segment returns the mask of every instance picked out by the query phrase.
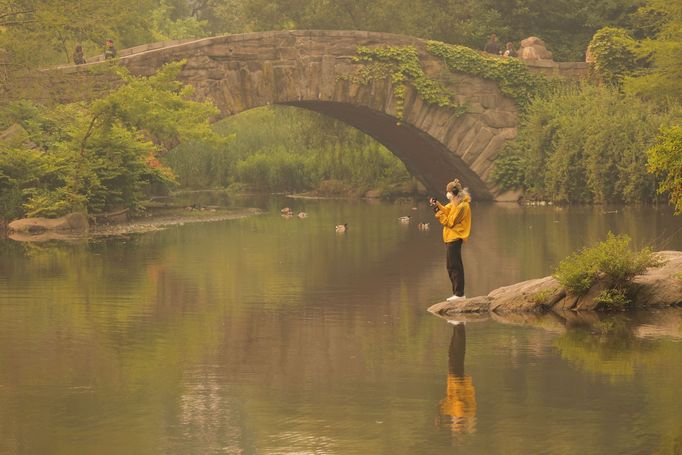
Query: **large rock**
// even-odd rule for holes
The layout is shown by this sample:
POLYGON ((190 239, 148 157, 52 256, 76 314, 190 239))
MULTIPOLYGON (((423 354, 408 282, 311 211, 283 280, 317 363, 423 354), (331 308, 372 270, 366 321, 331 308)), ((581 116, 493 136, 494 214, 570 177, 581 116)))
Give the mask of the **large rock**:
POLYGON ((546 49, 545 43, 540 39, 536 37, 530 37, 521 41, 521 47, 518 52, 518 57, 523 60, 531 61, 540 60, 552 60, 553 58, 552 53, 546 49))
POLYGON ((428 310, 429 311, 435 314, 444 315, 452 315, 466 313, 486 313, 490 311, 490 307, 491 299, 486 296, 481 296, 479 297, 459 299, 451 302, 447 301, 441 302, 431 306, 428 310))
POLYGON ((645 274, 635 277, 634 282, 633 301, 639 306, 651 307, 664 306, 673 306, 682 305, 682 252, 676 251, 664 251, 659 253, 659 257, 666 262, 660 267, 649 269, 645 274))
POLYGON ((59 218, 28 218, 16 220, 8 224, 9 232, 24 233, 41 233, 47 231, 70 231, 83 232, 88 230, 88 218, 82 213, 72 213, 59 218))
POLYGON ((490 305, 491 310, 499 313, 513 311, 543 311, 553 305, 565 296, 565 291, 554 277, 549 276, 542 278, 523 282, 497 289, 487 295, 492 301, 490 305))
MULTIPOLYGON (((553 276, 530 280, 497 289, 484 296, 458 300, 451 302, 440 302, 430 307, 428 311, 441 316, 450 316, 463 313, 486 313, 501 314, 519 312, 546 312, 550 310, 556 313, 571 311, 593 311, 606 310, 594 300, 605 288, 603 282, 597 282, 584 296, 576 296, 568 294, 553 276)), ((682 306, 682 251, 665 251, 656 254, 664 261, 662 266, 648 269, 644 274, 635 277, 631 296, 635 306, 641 308, 682 306)))

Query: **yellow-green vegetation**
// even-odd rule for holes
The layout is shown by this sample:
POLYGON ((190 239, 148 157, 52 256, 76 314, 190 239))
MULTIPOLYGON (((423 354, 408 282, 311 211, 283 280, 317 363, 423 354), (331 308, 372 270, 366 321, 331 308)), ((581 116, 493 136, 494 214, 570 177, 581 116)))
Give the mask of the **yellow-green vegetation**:
MULTIPOLYGON (((507 144, 496 160, 493 177, 499 186, 505 189, 522 188, 528 197, 565 203, 632 203, 651 202, 656 199, 656 178, 647 172, 647 156, 645 152, 654 142, 661 126, 673 124, 680 115, 680 106, 646 101, 634 96, 620 94, 616 88, 585 84, 555 88, 533 99, 522 118, 517 138, 507 144)), ((661 154, 660 167, 674 170, 672 157, 667 154, 661 154)), ((665 143, 672 147, 675 142, 668 138, 665 143)))
POLYGON ((183 65, 183 61, 164 66, 157 74, 147 77, 133 77, 121 69, 116 69, 123 82, 122 86, 97 101, 47 107, 25 101, 10 104, 0 111, 0 125, 19 125, 27 134, 27 140, 0 142, 0 211, 9 219, 25 216, 58 216, 73 211, 82 211, 92 214, 110 211, 122 207, 138 209, 146 191, 152 186, 165 187, 174 184, 173 172, 159 162, 158 157, 183 140, 201 141, 210 144, 220 144, 225 140, 212 132, 208 120, 218 112, 212 104, 191 101, 193 89, 178 82, 175 78, 183 65))
POLYGON ((660 261, 649 247, 636 252, 631 249, 630 245, 631 239, 625 235, 617 236, 610 232, 606 240, 592 247, 586 247, 574 253, 561 261, 554 275, 570 294, 577 295, 585 295, 599 280, 604 286, 605 290, 596 298, 610 309, 617 309, 622 308, 630 304, 627 294, 633 277, 642 273, 648 268, 662 265, 660 261))
POLYGON ((607 289, 601 291, 593 300, 601 307, 607 308, 611 310, 622 310, 628 307, 631 303, 630 299, 628 298, 626 289, 607 289))
POLYGON ((656 175, 659 179, 659 185, 658 190, 661 194, 667 192, 674 207, 677 214, 682 213, 682 126, 676 125, 669 128, 663 128, 656 139, 656 143, 647 151, 648 157, 648 170, 656 175))
POLYGON ((353 82, 366 85, 374 81, 387 79, 391 82, 396 103, 396 117, 402 121, 404 114, 404 104, 408 84, 413 86, 421 98, 427 103, 450 108, 459 114, 464 113, 466 109, 455 101, 452 94, 439 82, 428 78, 422 68, 417 49, 412 46, 398 47, 384 46, 371 48, 367 47, 359 47, 353 61, 364 63, 353 75, 343 77, 353 82))
POLYGON ((679 58, 682 53, 682 8, 679 2, 672 2, 665 0, 649 0, 632 15, 633 21, 632 34, 638 41, 632 50, 639 64, 634 72, 624 80, 624 91, 649 99, 663 101, 671 99, 679 103, 682 99, 682 65, 679 58))
POLYGON ((634 374, 636 363, 646 357, 647 349, 643 348, 645 343, 635 338, 631 327, 632 323, 624 314, 615 314, 606 320, 595 323, 592 327, 578 326, 573 328, 557 339, 555 343, 562 357, 584 370, 606 376, 612 379, 620 379, 629 377, 634 374))
POLYGON ((473 49, 464 46, 448 44, 436 41, 427 41, 427 51, 435 56, 442 58, 450 71, 461 73, 494 81, 498 83, 499 88, 502 93, 512 98, 521 108, 525 108, 532 98, 547 83, 542 76, 532 74, 520 60, 515 58, 503 58, 483 54, 473 49))
POLYGON ((341 122, 313 112, 291 107, 272 106, 247 111, 214 124, 215 133, 232 140, 220 146, 208 146, 202 142, 188 141, 181 144, 163 157, 162 161, 174 170, 181 186, 194 189, 224 187, 261 191, 289 192, 321 189, 330 182, 340 182, 335 188, 327 188, 332 195, 347 195, 349 190, 362 194, 369 189, 409 181, 410 176, 404 164, 382 145, 367 135, 341 122))
POLYGON ((625 77, 631 75, 636 66, 635 55, 633 50, 635 42, 626 29, 610 27, 604 27, 597 32, 590 42, 589 49, 595 61, 594 65, 594 69, 600 79, 605 83, 613 86, 620 87, 625 77))
POLYGON ((518 136, 496 160, 494 179, 501 188, 522 188, 528 197, 570 203, 651 202, 656 199, 656 183, 660 193, 668 193, 679 214, 682 189, 679 176, 682 151, 679 138, 680 106, 682 99, 682 68, 679 57, 682 53, 682 10, 677 3, 663 0, 649 0, 628 15, 628 20, 618 25, 611 23, 592 36, 589 51, 594 59, 595 81, 601 87, 590 84, 550 91, 532 101, 522 121, 518 136), (646 149, 649 153, 648 171, 658 176, 647 175, 646 149))
MULTIPOLYGON (((401 121, 404 116, 404 104, 407 86, 411 85, 426 103, 449 108, 456 114, 460 115, 466 112, 466 107, 457 103, 454 98, 455 94, 443 86, 441 82, 430 78, 424 73, 417 49, 413 46, 396 47, 384 46, 380 47, 359 47, 353 61, 364 64, 353 74, 342 78, 365 85, 374 81, 388 80, 392 83, 396 104, 396 115, 401 121)), ((452 73, 461 73, 494 81, 498 83, 501 92, 510 97, 523 109, 535 93, 547 84, 542 76, 532 74, 520 60, 513 58, 502 58, 486 55, 465 46, 448 44, 436 41, 428 41, 426 47, 429 53, 442 59, 452 73)))
POLYGON ((552 294, 553 293, 549 290, 545 289, 536 293, 531 296, 531 299, 534 303, 539 304, 545 304, 551 296, 552 294))

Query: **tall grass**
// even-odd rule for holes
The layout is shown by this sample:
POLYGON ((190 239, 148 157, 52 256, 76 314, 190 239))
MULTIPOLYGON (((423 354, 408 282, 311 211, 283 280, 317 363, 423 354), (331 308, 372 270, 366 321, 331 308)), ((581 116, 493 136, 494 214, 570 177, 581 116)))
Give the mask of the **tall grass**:
POLYGON ((403 163, 384 147, 369 136, 341 122, 305 110, 288 107, 266 107, 248 111, 221 121, 214 126, 217 131, 234 138, 222 149, 195 143, 183 143, 163 159, 176 173, 181 186, 193 188, 227 187, 236 183, 264 191, 298 191, 316 188, 324 181, 337 180, 356 188, 375 186, 409 180, 410 176, 403 163))

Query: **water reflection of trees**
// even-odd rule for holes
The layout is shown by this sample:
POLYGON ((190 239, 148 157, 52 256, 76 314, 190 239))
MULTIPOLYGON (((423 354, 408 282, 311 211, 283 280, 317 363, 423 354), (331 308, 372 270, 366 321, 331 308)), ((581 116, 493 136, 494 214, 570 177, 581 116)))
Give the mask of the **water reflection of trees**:
MULTIPOLYGON (((682 376, 682 350, 679 345, 682 340, 682 309, 665 309, 634 313, 605 314, 565 312, 540 315, 495 315, 497 322, 519 325, 532 326, 558 334, 553 343, 559 355, 577 369, 594 376, 591 385, 597 390, 611 394, 616 385, 639 394, 628 398, 628 402, 641 403, 640 415, 655 416, 656 426, 649 431, 659 436, 660 441, 654 454, 680 453, 682 446, 682 423, 677 403, 682 402, 678 379, 682 376), (603 388, 598 385, 604 378, 614 387, 603 388), (659 372, 659 374, 647 374, 643 372, 659 372)), ((607 404, 618 409, 618 403, 607 404)), ((603 398, 596 393, 593 398, 603 398)), ((599 406, 596 402, 589 406, 599 406)))
MULTIPOLYGON (((0 362, 0 437, 9 443, 39 426, 67 434, 79 425, 102 425, 103 416, 115 415, 136 425, 124 436, 131 447, 153 447, 156 439, 197 429, 195 441, 217 446, 225 440, 210 434, 232 424, 243 448, 254 442, 276 445, 269 433, 277 433, 295 449, 311 449, 311 436, 336 439, 340 428, 373 442, 374 449, 411 442, 408 433, 391 434, 396 440, 388 444, 373 440, 374 431, 361 421, 382 422, 386 427, 413 424, 416 414, 428 417, 426 425, 432 429, 433 401, 418 409, 408 400, 387 408, 386 402, 411 393, 423 399, 424 390, 406 391, 399 379, 415 370, 404 361, 430 362, 431 348, 443 330, 423 313, 433 298, 434 275, 447 284, 438 232, 414 234, 395 223, 395 214, 404 209, 384 205, 363 207, 360 203, 327 208, 305 207, 311 217, 305 221, 265 217, 204 226, 173 228, 161 233, 75 245, 31 246, 5 243, 0 260, 0 293, 12 303, 0 306, 0 362), (294 444, 283 422, 292 415, 306 415, 310 399, 318 403, 314 419, 297 421, 300 441, 294 444), (337 237, 331 228, 339 221, 351 222, 349 236, 337 237), (40 409, 41 421, 35 421, 30 413, 14 412, 28 402, 40 409), (34 401, 19 392, 25 386, 46 390, 34 401), (89 391, 74 399, 70 387, 89 391)), ((471 283, 479 289, 511 282, 523 274, 538 274, 544 259, 520 260, 513 241, 524 239, 521 245, 542 244, 525 232, 496 237, 497 224, 514 229, 513 214, 486 219, 481 205, 478 229, 468 248, 471 283), (491 263, 507 267, 489 274, 491 263), (497 248, 509 241, 509 250, 497 248)), ((589 330, 566 336, 565 358, 580 368, 602 376, 601 359, 632 355, 635 360, 682 378, 678 366, 669 367, 664 361, 682 363, 679 353, 669 343, 642 340, 642 330, 651 330, 652 324, 631 328, 636 337, 623 344, 589 330)), ((454 362, 450 367, 444 403, 451 396, 460 409, 443 415, 462 419, 458 432, 475 429, 476 400, 473 385, 454 362)), ((646 384, 660 407, 679 398, 669 388, 646 384)), ((33 436, 32 446, 59 453, 46 436, 33 436)), ((476 376, 479 391, 492 381, 493 374, 476 376)), ((566 331, 572 331, 571 324, 554 321, 566 331)), ((544 337, 537 342, 538 348, 548 349, 544 337)), ((521 355, 517 367, 525 365, 521 355)))

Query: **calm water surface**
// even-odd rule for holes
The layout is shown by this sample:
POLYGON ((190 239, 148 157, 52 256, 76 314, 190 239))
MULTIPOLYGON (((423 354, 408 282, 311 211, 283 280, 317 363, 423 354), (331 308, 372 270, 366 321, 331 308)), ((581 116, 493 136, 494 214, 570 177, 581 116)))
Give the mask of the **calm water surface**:
MULTIPOLYGON (((450 295, 439 228, 418 232, 416 223, 433 217, 424 205, 414 212, 410 204, 270 199, 250 202, 267 210, 263 216, 217 223, 185 225, 154 233, 80 243, 26 244, 0 239, 0 454, 437 454, 444 453, 489 454, 672 454, 682 450, 682 310, 603 317, 515 317, 473 320, 456 327, 427 313, 425 308, 450 295), (309 212, 307 219, 282 219, 278 210, 285 204, 309 212), (349 232, 337 235, 333 225, 348 222, 349 232), (413 223, 402 226, 396 218, 412 214, 413 223)), ((481 204, 473 206, 473 236, 463 249, 469 296, 484 294, 498 286, 549 274, 560 259, 575 249, 604 239, 608 231, 630 234, 637 246, 682 250, 682 219, 663 208, 592 208, 529 208, 481 204)))

